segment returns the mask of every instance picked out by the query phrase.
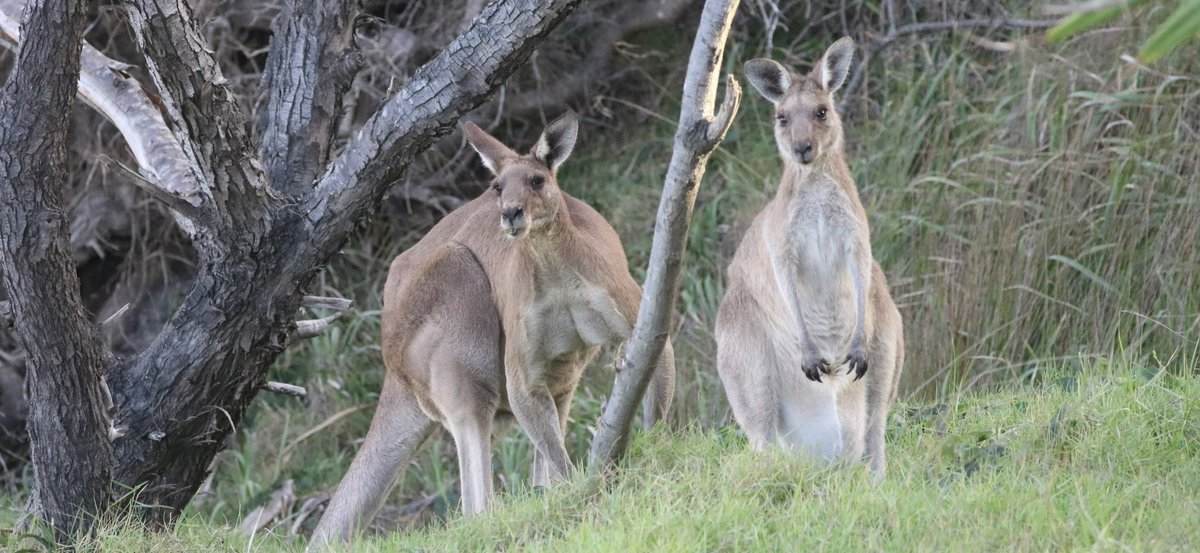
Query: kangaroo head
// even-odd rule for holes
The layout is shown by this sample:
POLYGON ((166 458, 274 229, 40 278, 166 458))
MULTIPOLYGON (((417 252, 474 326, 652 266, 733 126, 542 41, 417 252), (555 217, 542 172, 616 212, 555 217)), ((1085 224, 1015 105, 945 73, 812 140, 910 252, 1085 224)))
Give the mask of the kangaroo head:
POLYGON ((830 152, 840 152, 843 142, 842 125, 833 100, 833 93, 841 87, 846 79, 853 54, 853 41, 848 37, 843 37, 830 46, 809 74, 805 76, 797 76, 777 62, 765 58, 753 59, 745 64, 746 75, 751 84, 768 100, 775 105, 775 136, 780 152, 786 163, 812 164, 830 152))
POLYGON ((568 111, 549 124, 529 154, 521 156, 471 122, 466 123, 465 132, 468 141, 479 154, 483 163, 494 175, 490 188, 496 193, 501 228, 510 237, 517 238, 544 227, 554 219, 563 203, 556 179, 556 170, 572 151, 576 141, 578 124, 575 113, 568 111))

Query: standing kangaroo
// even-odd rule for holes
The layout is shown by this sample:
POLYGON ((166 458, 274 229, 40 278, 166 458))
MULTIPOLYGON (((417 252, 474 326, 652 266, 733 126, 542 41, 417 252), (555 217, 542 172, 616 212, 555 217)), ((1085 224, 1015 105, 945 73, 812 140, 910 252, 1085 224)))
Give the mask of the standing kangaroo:
POLYGON ((718 350, 717 367, 735 416, 756 451, 773 444, 829 459, 861 459, 865 452, 876 479, 885 471, 884 433, 888 411, 896 395, 903 357, 902 321, 890 295, 882 269, 873 259, 866 216, 844 157, 843 128, 831 96, 846 80, 853 52, 852 40, 843 38, 832 44, 808 76, 798 76, 768 58, 751 60, 745 66, 748 81, 775 106, 775 137, 785 168, 777 194, 753 220, 728 269, 728 288, 719 310, 715 331, 718 350))
MULTIPOLYGON (((584 368, 602 346, 628 339, 640 304, 641 290, 631 276, 619 236, 597 211, 559 189, 556 171, 574 148, 579 125, 571 111, 549 124, 529 155, 519 155, 472 123, 465 124, 465 136, 494 176, 489 191, 446 216, 420 241, 393 261, 385 287, 382 315, 382 346, 386 375, 377 410, 365 440, 314 533, 309 550, 335 540, 345 540, 373 518, 396 477, 437 422, 450 429, 458 453, 464 513, 483 512, 492 491, 491 438, 515 419, 535 445, 532 481, 537 486, 568 477, 572 467, 563 442, 570 404, 584 368)), ((674 393, 674 355, 668 342, 644 402, 643 422, 648 426, 665 417, 674 393)))

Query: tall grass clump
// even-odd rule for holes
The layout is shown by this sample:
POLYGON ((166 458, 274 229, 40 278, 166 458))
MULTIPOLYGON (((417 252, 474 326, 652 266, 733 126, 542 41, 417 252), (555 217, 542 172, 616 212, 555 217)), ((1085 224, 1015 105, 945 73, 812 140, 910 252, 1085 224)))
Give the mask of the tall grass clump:
POLYGON ((936 50, 914 49, 904 64, 885 64, 877 81, 878 114, 858 120, 854 168, 873 218, 875 253, 890 275, 905 318, 908 345, 907 390, 926 393, 984 382, 1004 382, 1033 373, 1049 361, 1072 360, 1082 356, 1157 357, 1178 373, 1195 371, 1200 335, 1200 129, 1199 59, 1181 52, 1157 69, 1123 67, 1116 57, 1125 44, 1116 37, 1093 37, 1054 51, 1032 44, 1013 56, 996 59, 992 54, 951 42, 936 50))

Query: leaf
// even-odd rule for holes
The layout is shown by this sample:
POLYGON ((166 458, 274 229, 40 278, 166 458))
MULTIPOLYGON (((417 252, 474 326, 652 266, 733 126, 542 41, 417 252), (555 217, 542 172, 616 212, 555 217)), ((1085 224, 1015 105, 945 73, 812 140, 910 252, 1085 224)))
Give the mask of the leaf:
POLYGON ((1107 23, 1124 13, 1130 11, 1147 0, 1124 0, 1098 9, 1076 12, 1064 18, 1062 22, 1047 31, 1045 37, 1047 42, 1053 43, 1064 40, 1079 33, 1107 23))
POLYGON ((1145 42, 1137 55, 1139 61, 1146 64, 1152 63, 1170 52, 1181 44, 1200 33, 1200 0, 1184 0, 1176 10, 1145 42))

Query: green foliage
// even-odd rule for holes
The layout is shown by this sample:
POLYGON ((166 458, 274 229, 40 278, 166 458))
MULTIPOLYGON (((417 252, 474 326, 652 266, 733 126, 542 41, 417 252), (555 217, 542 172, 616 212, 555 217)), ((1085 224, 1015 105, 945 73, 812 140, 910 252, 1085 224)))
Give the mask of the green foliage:
POLYGON ((1183 0, 1175 11, 1156 31, 1144 44, 1138 54, 1138 59, 1144 63, 1153 63, 1180 45, 1200 33, 1200 0, 1183 0))
POLYGON ((1094 9, 1081 9, 1064 18, 1062 22, 1046 32, 1046 40, 1050 42, 1059 42, 1077 34, 1105 24, 1130 11, 1140 5, 1146 3, 1147 0, 1121 0, 1106 3, 1094 9))
MULTIPOLYGON (((1182 0, 1177 7, 1144 43, 1140 49, 1137 56, 1140 62, 1148 64, 1153 63, 1200 33, 1200 0, 1182 0)), ((1047 31, 1046 38, 1048 42, 1059 42, 1085 31, 1104 25, 1146 3, 1146 0, 1125 0, 1111 3, 1095 9, 1086 9, 1073 13, 1056 26, 1047 31)))

